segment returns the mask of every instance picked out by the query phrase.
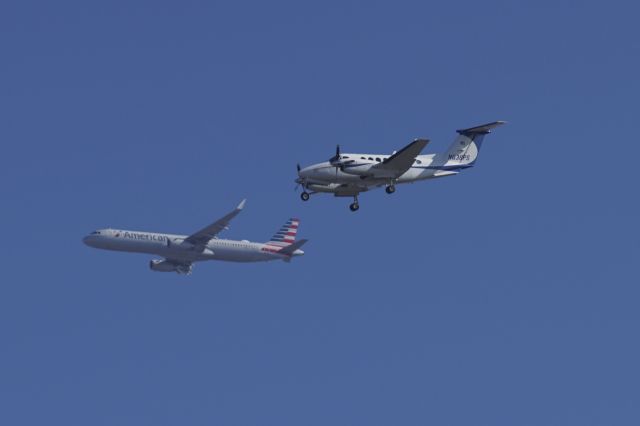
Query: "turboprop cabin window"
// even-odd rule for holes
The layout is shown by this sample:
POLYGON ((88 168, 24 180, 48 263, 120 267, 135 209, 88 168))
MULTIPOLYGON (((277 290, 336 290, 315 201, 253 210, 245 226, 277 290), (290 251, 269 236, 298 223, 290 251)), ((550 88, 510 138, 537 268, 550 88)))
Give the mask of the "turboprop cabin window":
POLYGON ((369 157, 368 160, 373 161, 373 158, 371 157, 369 157))
POLYGON ((377 162, 381 162, 381 159, 380 158, 376 158, 376 159, 377 162))

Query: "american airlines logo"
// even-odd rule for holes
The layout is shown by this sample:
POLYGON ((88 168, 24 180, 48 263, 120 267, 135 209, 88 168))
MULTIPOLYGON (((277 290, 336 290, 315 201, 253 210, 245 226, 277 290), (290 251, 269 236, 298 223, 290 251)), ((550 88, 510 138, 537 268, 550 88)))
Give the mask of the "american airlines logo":
POLYGON ((163 235, 151 234, 142 233, 128 232, 124 232, 123 238, 137 240, 158 241, 165 242, 167 239, 167 237, 163 235))

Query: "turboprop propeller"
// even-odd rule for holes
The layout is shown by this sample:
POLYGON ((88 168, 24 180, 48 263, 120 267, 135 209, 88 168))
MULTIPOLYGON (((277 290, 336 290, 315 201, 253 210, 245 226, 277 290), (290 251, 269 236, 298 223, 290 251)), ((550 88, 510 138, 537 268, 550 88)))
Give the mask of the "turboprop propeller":
POLYGON ((330 158, 329 161, 330 164, 335 167, 336 175, 337 177, 338 171, 338 170, 343 171, 344 166, 347 164, 353 163, 355 161, 353 160, 346 160, 345 162, 342 156, 341 158, 340 145, 336 145, 336 151, 335 155, 330 158))

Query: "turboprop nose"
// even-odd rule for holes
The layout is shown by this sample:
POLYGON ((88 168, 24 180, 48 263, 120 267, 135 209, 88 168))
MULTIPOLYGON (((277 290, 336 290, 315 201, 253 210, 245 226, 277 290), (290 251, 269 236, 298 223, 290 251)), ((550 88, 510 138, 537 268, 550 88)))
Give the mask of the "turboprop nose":
POLYGON ((293 256, 300 256, 304 255, 304 251, 300 249, 296 249, 298 250, 295 250, 293 254, 295 255, 293 256))

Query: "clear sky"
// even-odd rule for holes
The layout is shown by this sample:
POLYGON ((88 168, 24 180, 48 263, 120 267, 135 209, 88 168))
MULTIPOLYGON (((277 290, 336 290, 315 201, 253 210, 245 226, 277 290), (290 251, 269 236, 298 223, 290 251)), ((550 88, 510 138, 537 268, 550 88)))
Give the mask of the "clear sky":
POLYGON ((535 425, 640 425, 639 261, 638 130, 640 87, 640 40, 637 2, 552 1, 336 2, 207 2, 203 1, 39 2, 8 0, 0 4, 0 185, 2 230, 0 296, 0 423, 10 425, 535 425), (390 153, 418 137, 431 138, 427 153, 446 148, 458 129, 497 120, 510 122, 486 138, 477 166, 455 177, 401 187, 391 196, 380 190, 361 195, 361 211, 351 214, 348 199, 319 196, 304 204, 294 191, 295 166, 326 160, 339 142, 345 151, 390 153), (300 216, 306 255, 290 263, 249 264, 197 263, 191 277, 149 271, 149 256, 98 251, 82 245, 81 238, 95 228, 109 227, 189 234, 221 216, 246 197, 247 206, 224 237, 265 241, 291 216, 300 216))

